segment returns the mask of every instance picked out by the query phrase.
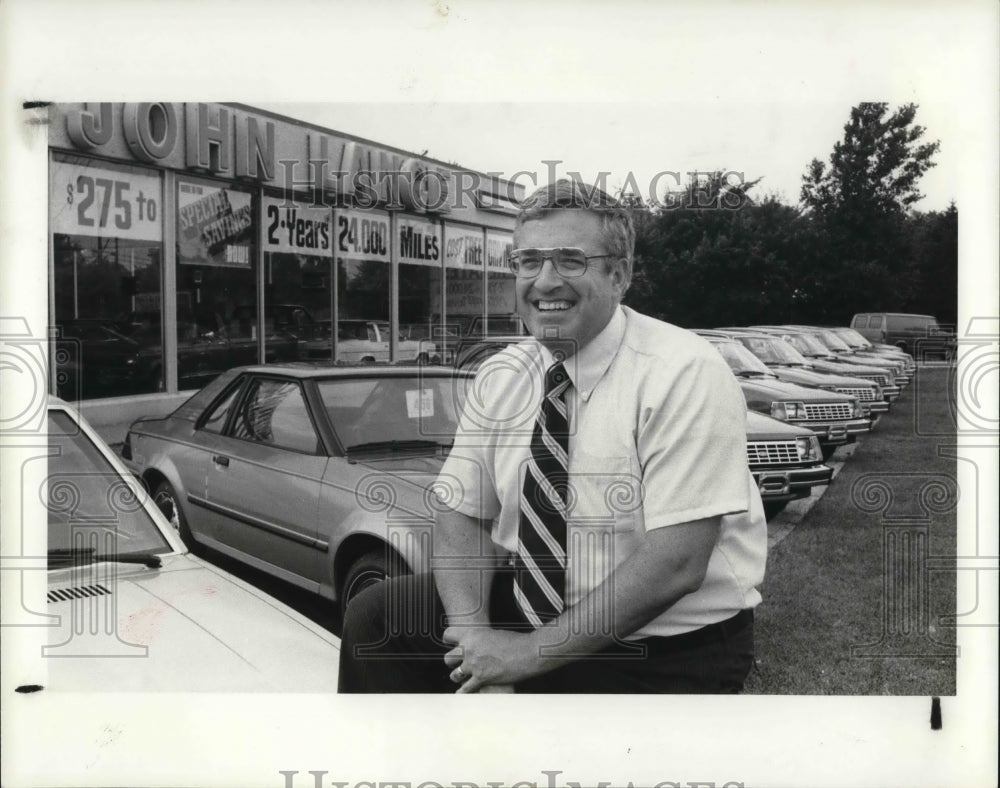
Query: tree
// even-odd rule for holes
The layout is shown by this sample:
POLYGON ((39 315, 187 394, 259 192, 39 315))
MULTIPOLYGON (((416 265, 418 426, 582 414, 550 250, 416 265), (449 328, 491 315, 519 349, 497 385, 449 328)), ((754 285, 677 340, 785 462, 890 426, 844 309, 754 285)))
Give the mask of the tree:
POLYGON ((816 260, 815 280, 817 303, 821 310, 813 320, 843 322, 857 311, 901 309, 916 298, 921 284, 915 270, 914 234, 908 224, 908 211, 922 196, 917 188, 920 177, 931 167, 940 142, 920 142, 926 129, 914 124, 917 106, 909 103, 890 113, 887 103, 862 103, 852 109, 843 140, 835 144, 828 166, 815 158, 806 170, 800 195, 802 208, 826 238, 826 249, 816 260))

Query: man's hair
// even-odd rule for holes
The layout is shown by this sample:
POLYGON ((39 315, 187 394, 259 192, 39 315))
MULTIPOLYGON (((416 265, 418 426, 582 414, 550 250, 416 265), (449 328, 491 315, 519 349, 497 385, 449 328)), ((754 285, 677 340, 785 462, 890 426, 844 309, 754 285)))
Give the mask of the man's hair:
MULTIPOLYGON (((539 219, 553 212, 563 210, 584 210, 597 214, 601 220, 603 237, 610 253, 627 261, 625 287, 626 291, 631 281, 635 234, 634 223, 630 212, 617 200, 596 186, 591 186, 576 180, 561 179, 537 189, 521 203, 515 225, 515 232, 526 222, 539 219)), ((605 268, 612 266, 610 260, 605 268)))

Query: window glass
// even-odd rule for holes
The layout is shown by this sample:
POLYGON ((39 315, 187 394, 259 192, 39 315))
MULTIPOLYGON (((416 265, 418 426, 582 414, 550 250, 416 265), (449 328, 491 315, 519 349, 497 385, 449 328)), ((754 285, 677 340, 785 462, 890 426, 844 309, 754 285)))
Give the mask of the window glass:
POLYGON ((427 363, 440 360, 435 324, 439 320, 443 254, 440 222, 397 214, 396 223, 400 335, 398 339, 396 360, 401 363, 427 363))
POLYGON ((306 203, 265 195, 262 200, 261 241, 264 259, 265 362, 270 363, 304 359, 333 362, 333 346, 330 327, 332 315, 333 215, 330 209, 318 208, 306 203))
POLYGON ((318 453, 318 438, 309 416, 299 385, 295 382, 261 379, 254 381, 234 423, 232 433, 235 437, 270 446, 311 454, 318 453))
POLYGON ((344 446, 348 448, 370 443, 393 441, 427 440, 450 444, 454 437, 460 412, 464 402, 469 378, 422 376, 372 379, 363 381, 329 380, 318 382, 319 394, 336 433, 344 446))
POLYGON ((517 326, 516 317, 515 278, 509 269, 509 260, 512 247, 512 234, 488 230, 486 243, 487 295, 487 325, 482 333, 496 336, 499 332, 494 329, 494 322, 503 327, 517 326))
POLYGON ((181 390, 201 387, 223 371, 239 365, 257 363, 259 359, 258 345, 255 228, 251 193, 205 181, 178 179, 176 308, 177 312, 178 383, 181 390))
POLYGON ((91 162, 85 158, 60 154, 54 156, 50 166, 50 224, 53 234, 53 269, 54 319, 59 335, 56 353, 55 393, 69 400, 163 391, 162 317, 161 313, 162 241, 161 181, 159 175, 136 167, 91 162))
POLYGON ((204 421, 201 428, 214 433, 221 433, 225 426, 228 415, 239 392, 242 388, 242 383, 237 383, 218 405, 215 406, 204 421))
POLYGON ((344 209, 334 211, 334 231, 337 279, 337 308, 338 322, 335 346, 335 361, 339 364, 364 364, 389 362, 390 348, 388 332, 383 336, 375 327, 380 323, 388 324, 390 319, 391 287, 389 216, 384 212, 344 209))
POLYGON ((48 442, 58 450, 49 456, 47 476, 48 547, 51 558, 53 550, 79 549, 87 552, 92 548, 95 555, 125 555, 148 552, 169 552, 171 548, 136 496, 101 451, 65 412, 50 410, 48 418, 48 442))
POLYGON ((883 324, 883 316, 880 315, 876 316, 871 316, 869 319, 869 327, 874 328, 882 328, 883 324))
POLYGON ((441 328, 441 358, 446 363, 453 363, 460 338, 474 333, 477 325, 482 322, 485 302, 485 243, 482 229, 464 225, 445 223, 445 302, 446 322, 441 328))

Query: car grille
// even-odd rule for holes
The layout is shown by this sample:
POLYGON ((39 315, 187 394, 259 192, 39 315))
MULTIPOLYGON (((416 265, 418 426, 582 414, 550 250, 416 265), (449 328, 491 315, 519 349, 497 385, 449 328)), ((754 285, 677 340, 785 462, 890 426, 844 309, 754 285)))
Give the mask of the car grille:
POLYGON ((863 373, 861 374, 851 375, 873 381, 883 387, 888 385, 888 377, 884 375, 863 373))
POLYGON ((848 394, 855 397, 861 401, 875 401, 875 394, 873 389, 866 387, 864 388, 837 388, 836 390, 840 393, 848 394))
POLYGON ((852 414, 852 406, 848 403, 838 403, 816 404, 805 403, 806 420, 815 420, 838 419, 846 420, 850 418, 852 414))
POLYGON ((755 441, 747 443, 747 453, 748 463, 752 466, 766 464, 796 463, 800 461, 795 441, 755 441))

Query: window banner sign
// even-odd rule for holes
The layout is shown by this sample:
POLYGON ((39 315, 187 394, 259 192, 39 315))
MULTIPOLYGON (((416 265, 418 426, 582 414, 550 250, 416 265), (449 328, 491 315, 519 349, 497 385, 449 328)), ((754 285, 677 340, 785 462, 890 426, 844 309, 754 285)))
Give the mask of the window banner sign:
POLYGON ((253 219, 250 194, 204 184, 180 182, 178 189, 177 258, 180 264, 250 269, 253 219))
POLYGON ((511 233, 488 231, 486 240, 487 252, 487 269, 492 272, 510 273, 508 263, 513 243, 513 237, 511 233))
POLYGON ((389 261, 390 225, 389 215, 384 212, 349 209, 335 209, 334 214, 334 246, 335 254, 338 259, 361 261, 389 261))
POLYGON ((56 161, 50 161, 50 221, 53 232, 62 234, 162 242, 162 218, 160 177, 155 175, 56 161))
POLYGON ((416 264, 439 267, 441 263, 441 229, 439 223, 397 214, 396 223, 396 260, 402 264, 416 264))
POLYGON ((475 229, 449 224, 445 224, 445 267, 483 271, 484 265, 484 244, 482 231, 475 229))
POLYGON ((293 253, 331 257, 333 246, 333 222, 332 211, 328 208, 318 208, 284 199, 265 195, 262 199, 261 246, 264 252, 293 253))

